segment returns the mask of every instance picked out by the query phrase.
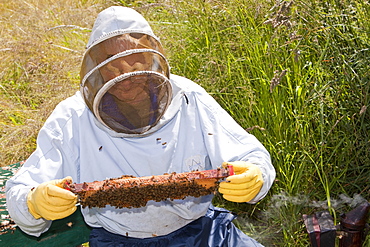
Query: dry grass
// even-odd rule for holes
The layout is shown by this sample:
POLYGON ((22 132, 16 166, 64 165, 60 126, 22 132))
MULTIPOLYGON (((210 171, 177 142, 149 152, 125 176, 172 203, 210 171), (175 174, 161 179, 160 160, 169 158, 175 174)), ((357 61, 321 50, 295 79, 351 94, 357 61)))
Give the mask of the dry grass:
POLYGON ((58 1, 46 0, 13 0, 0 3, 0 57, 1 78, 0 85, 0 166, 7 165, 26 158, 34 150, 37 132, 56 104, 65 98, 75 93, 78 89, 80 60, 83 54, 85 45, 89 35, 89 31, 98 12, 112 3, 89 0, 84 1, 72 0, 58 1))

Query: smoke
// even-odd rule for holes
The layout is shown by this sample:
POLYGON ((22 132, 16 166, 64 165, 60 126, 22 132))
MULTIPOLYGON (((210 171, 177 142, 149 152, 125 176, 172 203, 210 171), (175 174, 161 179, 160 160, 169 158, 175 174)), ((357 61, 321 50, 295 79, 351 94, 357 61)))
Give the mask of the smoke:
POLYGON ((300 206, 310 207, 322 209, 328 209, 330 202, 331 207, 337 210, 346 206, 352 208, 357 206, 362 203, 368 201, 359 194, 354 194, 353 197, 344 194, 340 194, 338 198, 330 198, 330 200, 319 201, 311 200, 307 195, 303 195, 291 196, 284 192, 281 193, 276 195, 271 196, 271 203, 274 208, 279 208, 285 206, 289 204, 300 206))
MULTIPOLYGON (((358 206, 358 205, 367 201, 367 200, 360 195, 358 194, 354 194, 353 198, 350 197, 344 194, 340 194, 338 199, 332 199, 330 200, 331 204, 334 209, 338 209, 341 208, 346 205, 352 208, 354 208, 358 206)), ((321 207, 325 209, 329 208, 328 207, 328 201, 318 202, 314 201, 309 205, 312 207, 321 207)))
POLYGON ((234 221, 240 229, 248 235, 261 243, 265 246, 277 246, 276 243, 279 243, 283 237, 283 227, 289 234, 289 226, 293 229, 298 228, 297 223, 308 208, 318 211, 326 210, 329 208, 329 204, 338 212, 347 212, 350 208, 354 208, 367 201, 366 199, 359 194, 355 194, 351 197, 342 193, 336 198, 330 198, 330 200, 318 201, 310 199, 307 195, 300 195, 292 196, 285 192, 280 192, 282 193, 272 195, 267 208, 254 214, 255 218, 251 218, 247 215, 240 216, 234 221), (280 222, 283 224, 270 224, 274 222, 280 222))

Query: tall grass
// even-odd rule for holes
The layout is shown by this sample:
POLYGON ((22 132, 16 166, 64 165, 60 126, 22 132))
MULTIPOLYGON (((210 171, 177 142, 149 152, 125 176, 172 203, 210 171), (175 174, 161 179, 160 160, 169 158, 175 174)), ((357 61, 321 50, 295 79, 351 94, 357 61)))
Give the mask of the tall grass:
POLYGON ((369 184, 369 115, 367 109, 369 102, 369 50, 368 23, 369 4, 358 1, 256 1, 238 0, 233 1, 167 1, 149 12, 154 16, 154 22, 159 19, 173 25, 162 27, 162 23, 157 23, 166 47, 170 47, 169 55, 174 72, 192 79, 205 87, 238 122, 261 140, 271 153, 278 175, 270 194, 274 198, 265 200, 255 206, 225 204, 229 208, 254 215, 261 222, 261 226, 278 232, 277 236, 266 235, 266 240, 257 233, 254 235, 266 245, 293 246, 308 246, 301 214, 328 209, 338 224, 337 215, 350 208, 337 203, 342 194, 352 197, 359 194, 368 200, 369 184), (323 201, 322 208, 309 207, 305 197, 299 202, 287 201, 276 209, 272 207, 276 198, 282 200, 281 196, 299 198, 302 194, 312 201, 323 201))
MULTIPOLYGON (((160 0, 155 2, 143 1, 58 1, 18 1, 22 4, 2 4, 1 9, 2 43, 0 47, 1 60, 0 105, 0 163, 4 165, 26 158, 33 149, 37 131, 57 102, 78 90, 78 76, 79 64, 89 32, 97 13, 106 6, 117 4, 134 7, 150 20, 153 28, 161 39, 166 49, 173 73, 188 77, 201 85, 248 131, 258 137, 270 152, 277 172, 277 178, 268 196, 256 205, 230 203, 217 196, 214 203, 239 213, 238 226, 266 246, 309 246, 309 241, 301 215, 325 209, 329 210, 338 224, 338 215, 349 210, 356 205, 354 198, 369 200, 369 147, 369 62, 370 4, 364 1, 331 0, 327 1, 276 1, 236 0, 190 1, 160 0)), ((364 246, 370 245, 369 239, 364 246)))

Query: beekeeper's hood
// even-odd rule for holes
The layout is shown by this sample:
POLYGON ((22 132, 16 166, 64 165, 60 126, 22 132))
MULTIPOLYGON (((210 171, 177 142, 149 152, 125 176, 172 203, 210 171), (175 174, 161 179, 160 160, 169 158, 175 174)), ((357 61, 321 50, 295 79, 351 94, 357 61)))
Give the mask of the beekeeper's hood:
POLYGON ((86 103, 95 116, 98 123, 113 132, 118 136, 123 136, 141 134, 146 132, 156 125, 166 110, 171 100, 172 93, 169 78, 170 73, 168 64, 163 54, 163 49, 159 40, 153 33, 147 21, 137 12, 130 8, 115 6, 104 10, 98 16, 93 27, 81 67, 81 92, 86 103))

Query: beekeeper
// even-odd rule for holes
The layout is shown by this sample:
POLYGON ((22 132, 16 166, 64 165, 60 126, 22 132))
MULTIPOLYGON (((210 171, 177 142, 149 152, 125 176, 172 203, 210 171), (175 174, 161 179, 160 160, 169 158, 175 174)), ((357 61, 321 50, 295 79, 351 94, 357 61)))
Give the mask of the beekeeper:
MULTIPOLYGON (((116 178, 122 175, 145 176, 176 172, 215 169, 225 164, 232 164, 237 175, 230 176, 220 184, 219 190, 225 199, 235 202, 256 203, 266 195, 275 177, 275 171, 271 163, 269 154, 260 142, 236 123, 205 90, 188 79, 171 74, 160 42, 143 16, 131 8, 114 6, 104 10, 98 16, 93 28, 81 66, 81 90, 71 97, 59 103, 39 132, 36 149, 16 175, 7 182, 6 191, 8 211, 18 226, 27 234, 37 236, 48 230, 52 221, 69 216, 76 210, 77 197, 71 192, 62 188, 65 181, 81 183, 116 178)), ((228 211, 211 205, 213 195, 198 197, 187 197, 182 200, 149 201, 144 208, 116 208, 109 205, 103 208, 82 208, 82 213, 87 224, 93 228, 90 238, 90 246, 247 246, 262 246, 236 228, 231 222, 235 216, 228 211)))

